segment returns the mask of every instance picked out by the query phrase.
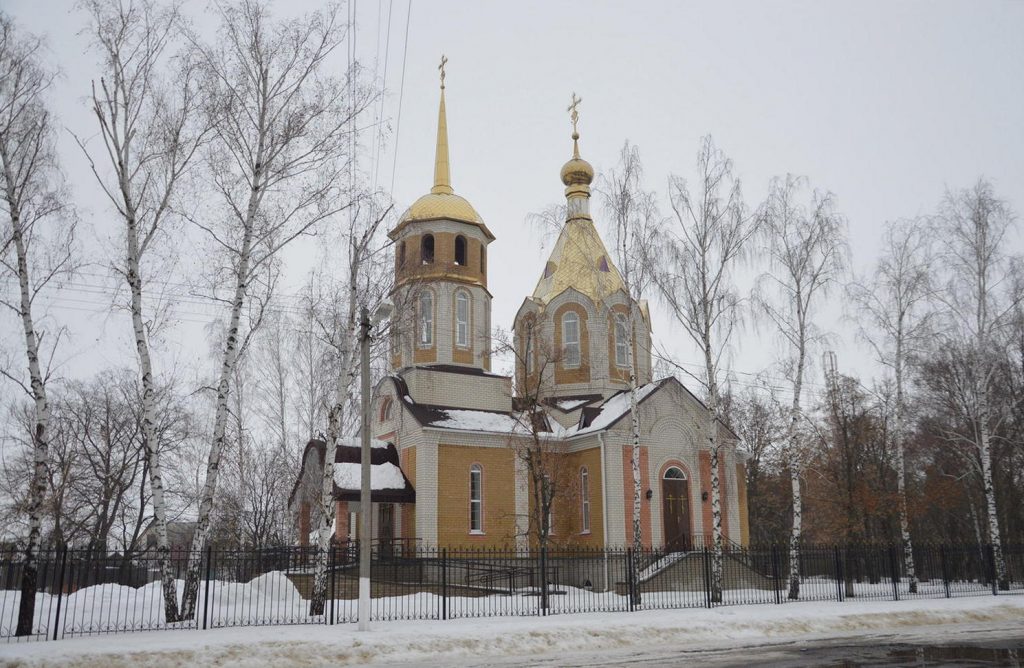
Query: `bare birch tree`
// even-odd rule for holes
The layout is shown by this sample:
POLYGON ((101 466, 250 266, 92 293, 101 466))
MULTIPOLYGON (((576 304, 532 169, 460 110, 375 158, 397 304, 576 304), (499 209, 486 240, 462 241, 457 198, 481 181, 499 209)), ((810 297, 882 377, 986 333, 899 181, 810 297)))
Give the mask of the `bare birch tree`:
MULTIPOLYGON (((637 337, 637 323, 643 319, 638 302, 651 286, 653 269, 652 264, 646 261, 649 250, 655 243, 660 224, 660 218, 654 193, 643 189, 643 168, 638 148, 627 141, 621 150, 618 166, 603 179, 600 188, 607 211, 611 214, 609 223, 615 243, 616 261, 630 302, 625 325, 632 338, 637 337)), ((640 459, 641 428, 638 409, 638 360, 632 345, 626 346, 629 381, 631 425, 631 463, 633 490, 632 544, 635 551, 642 550, 642 532, 641 509, 643 495, 640 459)))
POLYGON ((847 293, 861 315, 866 316, 868 324, 861 327, 861 334, 873 348, 879 361, 894 372, 895 398, 892 441, 896 472, 900 526, 909 591, 916 594, 917 584, 907 509, 905 456, 906 377, 910 361, 924 350, 934 319, 930 301, 933 295, 931 231, 920 220, 906 220, 888 224, 885 235, 882 256, 877 263, 870 283, 852 283, 847 286, 847 293))
POLYGON ((970 425, 970 438, 980 460, 981 478, 988 519, 989 542, 992 546, 996 578, 1001 588, 1008 588, 992 471, 992 438, 995 415, 992 409, 991 394, 993 380, 997 372, 997 348, 1000 336, 1011 322, 1021 296, 1011 289, 1010 257, 1005 250, 1005 240, 1015 221, 1014 215, 1007 203, 997 197, 990 182, 979 180, 972 188, 947 192, 938 216, 945 245, 943 260, 949 274, 942 295, 947 322, 944 347, 962 349, 965 375, 968 380, 968 396, 960 416, 970 425))
POLYGON ((28 497, 29 533, 26 544, 16 636, 32 634, 41 528, 41 511, 46 489, 46 469, 50 422, 47 388, 49 369, 42 358, 45 336, 51 334, 50 348, 56 349, 61 333, 43 328, 35 304, 39 292, 74 269, 74 222, 54 148, 53 120, 46 107, 44 97, 56 75, 38 62, 44 45, 36 36, 21 33, 8 17, 0 13, 0 166, 3 170, 3 227, 0 232, 0 269, 17 283, 17 295, 0 294, 0 302, 18 317, 24 338, 28 379, 5 364, 0 366, 3 375, 18 385, 34 402, 32 445, 34 461, 28 497))
POLYGON ((146 305, 151 277, 163 273, 157 263, 163 253, 172 253, 174 245, 162 243, 172 222, 172 207, 207 131, 202 122, 196 70, 187 60, 170 77, 161 74, 168 64, 167 51, 174 45, 179 18, 176 7, 162 8, 152 0, 128 3, 111 0, 86 0, 81 4, 90 16, 88 30, 102 62, 102 75, 92 83, 91 107, 97 121, 103 149, 94 150, 79 141, 94 174, 122 224, 123 246, 112 267, 128 288, 131 322, 142 385, 142 434, 151 488, 155 530, 166 620, 179 621, 173 568, 170 561, 163 470, 155 428, 156 384, 150 341, 160 321, 153 304, 146 305))
POLYGON ((836 209, 833 194, 813 191, 806 205, 802 200, 808 185, 805 178, 788 175, 771 181, 768 197, 759 214, 767 236, 771 270, 763 276, 767 292, 774 288, 775 298, 763 293, 760 299, 762 310, 781 338, 786 349, 784 371, 792 389, 785 448, 792 492, 793 514, 789 553, 789 598, 798 599, 800 584, 800 550, 802 519, 801 477, 803 462, 799 445, 801 422, 803 418, 802 395, 810 348, 821 336, 813 321, 814 311, 840 278, 846 266, 845 220, 836 209))
MULTIPOLYGON (((336 5, 293 20, 273 20, 264 4, 251 0, 213 3, 221 24, 211 45, 190 34, 203 71, 204 93, 214 138, 206 155, 210 184, 221 202, 220 211, 207 217, 192 216, 191 220, 206 234, 221 260, 221 274, 230 285, 219 298, 228 306, 228 318, 215 391, 215 418, 182 605, 182 616, 188 620, 194 615, 202 554, 207 538, 227 424, 232 373, 240 354, 261 320, 263 301, 249 299, 252 282, 258 279, 272 287, 279 251, 290 242, 332 218, 349 205, 351 193, 344 192, 351 155, 350 122, 373 100, 367 89, 329 75, 329 57, 344 40, 350 27, 341 21, 336 5)), ((355 66, 344 75, 348 80, 356 76, 355 66)))
POLYGON ((723 423, 720 365, 741 319, 742 299, 735 284, 735 270, 747 255, 749 243, 758 228, 757 219, 750 215, 744 204, 739 180, 733 173, 731 162, 707 136, 703 138, 697 157, 698 176, 693 192, 685 180, 674 176, 670 181, 670 195, 676 223, 665 236, 654 265, 654 280, 670 314, 698 348, 703 360, 703 380, 707 401, 707 446, 710 456, 710 473, 713 544, 711 591, 712 601, 720 601, 722 594, 723 549, 720 467, 721 427, 723 423))
MULTIPOLYGON (((335 356, 335 382, 332 402, 328 411, 327 434, 322 474, 316 567, 309 614, 320 615, 324 612, 331 533, 335 518, 334 481, 333 465, 335 461, 338 439, 344 435, 346 408, 350 405, 359 376, 360 362, 359 328, 361 308, 372 310, 386 297, 390 283, 381 272, 391 264, 381 259, 385 251, 378 233, 392 206, 381 207, 372 196, 353 205, 349 229, 342 235, 347 243, 347 273, 343 285, 343 292, 334 303, 333 316, 323 323, 322 330, 335 356)), ((369 540, 368 536, 360 536, 360 540, 369 540)))

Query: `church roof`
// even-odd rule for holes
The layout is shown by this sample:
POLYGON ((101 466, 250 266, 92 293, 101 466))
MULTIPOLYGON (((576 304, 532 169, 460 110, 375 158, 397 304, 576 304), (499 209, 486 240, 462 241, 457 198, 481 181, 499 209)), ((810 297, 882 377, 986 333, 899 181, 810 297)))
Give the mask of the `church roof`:
MULTIPOLYGON (((401 469, 398 453, 393 443, 371 439, 371 502, 394 503, 415 503, 416 494, 412 484, 401 469)), ((360 501, 361 483, 361 444, 358 439, 339 439, 335 455, 333 496, 336 500, 355 502, 360 501)), ((304 468, 311 450, 316 450, 317 461, 322 465, 326 448, 325 441, 313 438, 307 445, 302 460, 304 468)), ((301 470, 289 498, 291 504, 303 476, 301 470)))
POLYGON ((590 217, 574 217, 566 221, 533 294, 534 299, 546 304, 567 289, 573 288, 597 303, 620 290, 625 291, 625 285, 590 217))
POLYGON ((573 157, 562 167, 561 176, 567 200, 566 221, 533 294, 533 299, 546 304, 570 287, 597 303, 620 290, 625 291, 625 285, 595 227, 589 212, 590 186, 594 176, 593 168, 580 156, 577 106, 581 100, 574 94, 570 109, 573 128, 573 157))

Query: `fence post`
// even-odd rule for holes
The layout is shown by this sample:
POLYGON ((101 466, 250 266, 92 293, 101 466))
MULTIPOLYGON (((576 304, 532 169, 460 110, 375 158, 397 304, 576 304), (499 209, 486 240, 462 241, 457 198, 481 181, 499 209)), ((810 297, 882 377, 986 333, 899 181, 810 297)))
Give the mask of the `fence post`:
POLYGON ((203 630, 207 629, 209 605, 211 572, 212 546, 207 546, 205 580, 204 593, 203 622, 202 626, 203 630))
POLYGON ((329 547, 329 565, 330 569, 329 574, 330 578, 329 582, 330 602, 330 625, 334 625, 335 621, 336 577, 336 561, 337 547, 332 542, 329 547))
POLYGON ((998 595, 998 585, 996 575, 994 550, 993 546, 990 542, 985 548, 988 574, 991 584, 993 597, 998 595))
POLYGON ((635 609, 636 594, 635 596, 635 582, 634 555, 632 547, 626 549, 626 577, 627 591, 629 611, 633 612, 635 609))
POLYGON ((940 563, 946 598, 950 598, 951 594, 950 589, 950 579, 948 569, 945 545, 940 545, 939 547, 940 563))
POLYGON ((541 587, 541 599, 542 615, 546 616, 548 612, 548 603, 547 570, 547 548, 545 546, 541 548, 540 561, 541 587))
POLYGON ((899 601, 899 569, 898 562, 896 558, 895 548, 891 543, 888 548, 892 581, 894 600, 899 601))
POLYGON ((845 573, 843 571, 843 562, 839 545, 834 545, 833 553, 834 559, 835 578, 837 594, 837 601, 841 603, 844 599, 845 573))
POLYGON ((64 575, 66 566, 67 548, 65 545, 61 550, 60 567, 60 572, 58 578, 58 593, 56 610, 53 635, 53 640, 57 640, 60 627, 61 608, 64 583, 64 575))
POLYGON ((442 548, 441 567, 442 599, 442 620, 447 620, 448 605, 447 594, 447 548, 442 548))
POLYGON ((709 555, 706 543, 702 549, 702 556, 703 574, 705 598, 707 608, 712 608, 712 601, 710 577, 710 564, 709 555))
POLYGON ((782 604, 781 592, 779 566, 779 556, 778 554, 777 545, 772 544, 770 550, 770 556, 773 586, 776 604, 782 604))

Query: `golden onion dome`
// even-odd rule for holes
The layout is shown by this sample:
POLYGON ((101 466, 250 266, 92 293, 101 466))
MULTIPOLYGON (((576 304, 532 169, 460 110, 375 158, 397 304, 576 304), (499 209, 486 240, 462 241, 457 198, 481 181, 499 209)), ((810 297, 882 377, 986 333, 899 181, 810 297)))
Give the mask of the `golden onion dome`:
POLYGON ((453 193, 439 193, 431 192, 417 199, 401 216, 399 224, 424 220, 447 219, 484 226, 483 221, 472 205, 464 198, 453 193))
POLYGON ((583 185, 588 186, 592 183, 594 176, 594 170, 591 164, 587 161, 581 158, 577 155, 564 164, 561 170, 561 180, 565 186, 583 185))

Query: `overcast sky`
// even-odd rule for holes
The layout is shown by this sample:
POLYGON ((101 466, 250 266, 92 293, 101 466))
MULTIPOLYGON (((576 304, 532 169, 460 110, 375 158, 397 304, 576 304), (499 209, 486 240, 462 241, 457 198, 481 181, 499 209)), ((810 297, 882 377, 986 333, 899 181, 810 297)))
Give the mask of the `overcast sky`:
MULTIPOLYGON (((863 272, 874 262, 884 220, 932 213, 947 187, 965 187, 984 175, 1019 214, 1024 205, 1024 2, 752 2, 748 3, 632 2, 413 2, 406 41, 407 0, 378 4, 365 0, 357 4, 357 50, 365 65, 382 77, 387 53, 386 115, 394 132, 379 165, 380 184, 388 188, 394 167, 394 196, 401 209, 431 187, 438 89, 437 64, 441 53, 448 55, 447 101, 453 187, 473 204, 498 239, 491 245, 489 267, 495 326, 508 327, 524 296, 533 291, 550 247, 526 221, 528 214, 564 200, 558 171, 572 151, 566 106, 573 91, 580 95, 581 153, 601 172, 613 166, 625 139, 639 145, 650 187, 664 194, 668 174, 692 177, 699 138, 708 133, 733 160, 751 208, 765 196, 770 177, 790 172, 808 176, 815 186, 836 193, 839 209, 848 217, 853 268, 863 272)), ((57 0, 5 0, 4 7, 23 28, 45 35, 64 76, 53 93, 55 110, 66 127, 86 135, 94 133, 85 100, 97 61, 79 32, 84 22, 71 3, 57 0)), ((103 298, 79 294, 53 303, 74 332, 66 375, 84 374, 110 363, 133 364, 127 323, 97 303, 103 298)), ((66 133, 60 142, 76 202, 96 239, 112 234, 106 207, 77 149, 66 133)), ((841 371, 870 372, 869 356, 834 309, 822 315, 822 326, 836 330, 841 371)), ((207 349, 186 333, 197 330, 203 309, 191 306, 182 327, 163 341, 165 358, 200 365, 207 349)), ((745 333, 732 364, 740 371, 757 372, 772 361, 767 333, 745 333)), ((655 335, 687 361, 698 360, 655 306, 655 335)), ((310 246, 288 254, 293 281, 317 261, 310 246)), ((281 15, 313 9, 321 3, 292 1, 273 5, 281 15)), ((185 5, 198 22, 210 21, 203 1, 192 0, 185 5)), ((3 343, 14 343, 14 322, 1 320, 3 343)), ((345 49, 336 53, 339 71, 345 67, 345 49)), ((1021 251, 1020 235, 1013 235, 1014 251, 1021 251)))

